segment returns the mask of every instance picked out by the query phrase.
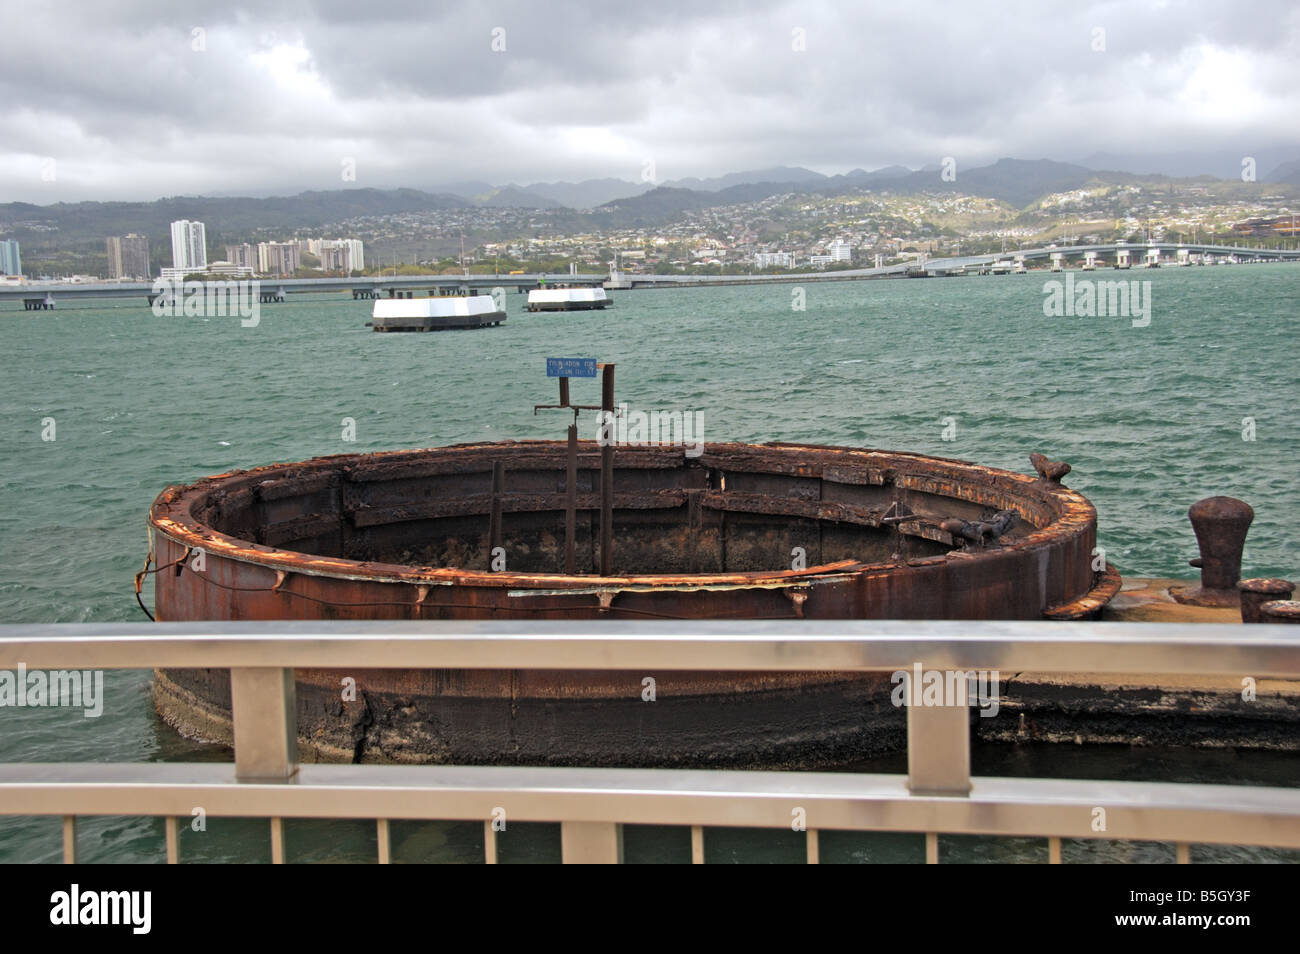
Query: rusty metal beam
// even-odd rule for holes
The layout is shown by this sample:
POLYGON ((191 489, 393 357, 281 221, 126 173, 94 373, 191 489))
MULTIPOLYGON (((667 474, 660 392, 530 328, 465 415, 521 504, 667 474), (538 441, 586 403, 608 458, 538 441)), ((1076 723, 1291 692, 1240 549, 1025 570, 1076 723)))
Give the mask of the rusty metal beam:
MULTIPOLYGON (((601 449, 601 464, 600 487, 601 501, 600 524, 600 575, 611 576, 613 572, 614 452, 613 443, 606 441, 601 449)), ((607 363, 602 366, 602 413, 605 421, 611 421, 614 413, 614 363, 607 363)))
POLYGON ((571 575, 576 574, 576 554, 577 463, 578 430, 576 421, 568 427, 567 442, 566 467, 565 543, 565 573, 571 575))
POLYGON ((492 476, 491 507, 489 523, 489 549, 494 550, 502 546, 502 504, 505 488, 505 471, 503 462, 498 460, 493 462, 492 476))

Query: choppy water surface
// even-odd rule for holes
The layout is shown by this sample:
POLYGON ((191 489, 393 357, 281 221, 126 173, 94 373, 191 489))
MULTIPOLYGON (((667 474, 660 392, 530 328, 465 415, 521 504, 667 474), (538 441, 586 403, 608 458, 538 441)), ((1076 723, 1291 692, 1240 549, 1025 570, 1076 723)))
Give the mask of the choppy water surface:
MULTIPOLYGON (((23 312, 20 303, 0 303, 0 339, 7 353, 0 399, 0 619, 11 622, 141 620, 130 581, 145 557, 145 511, 163 486, 220 471, 325 454, 516 438, 563 437, 566 418, 532 414, 532 405, 554 399, 543 358, 588 355, 617 363, 617 396, 635 408, 703 410, 707 441, 795 441, 906 449, 1028 472, 1027 454, 1037 450, 1075 465, 1067 481, 1099 508, 1101 545, 1124 574, 1186 576, 1196 547, 1184 514, 1198 498, 1223 492, 1249 501, 1256 510, 1243 565, 1248 575, 1294 577, 1300 567, 1300 535, 1295 534, 1297 407, 1294 330, 1300 307, 1300 267, 1277 265, 1097 272, 1092 278, 1152 281, 1151 325, 1135 329, 1126 318, 1044 318, 1043 274, 806 285, 806 311, 793 311, 790 286, 620 292, 608 312, 530 316, 512 294, 508 323, 495 329, 422 335, 379 335, 364 327, 370 303, 334 298, 263 306, 260 326, 244 329, 237 318, 157 318, 139 302, 62 304, 53 312, 23 312), (356 442, 341 440, 344 416, 356 420, 356 442), (41 440, 45 418, 55 418, 56 441, 41 440), (1254 421, 1255 440, 1243 441, 1244 418, 1254 421), (956 423, 955 441, 943 440, 946 423, 956 423)), ((78 711, 4 709, 0 757, 8 761, 229 758, 179 739, 151 714, 147 673, 109 673, 105 715, 85 720, 78 711)), ((81 850, 90 860, 158 860, 162 824, 134 819, 87 820, 82 823, 81 850)), ((183 848, 190 857, 259 859, 264 853, 261 824, 212 820, 207 834, 188 833, 183 848)), ((304 860, 369 851, 370 828, 306 823, 290 827, 290 853, 304 860)), ((412 826, 395 831, 399 855, 474 858, 475 826, 412 826)), ((51 860, 60 851, 56 820, 0 822, 0 860, 51 860)), ((1292 759, 1260 756, 1241 780, 1287 785, 1296 775, 1292 759)), ((555 832, 521 828, 512 850, 523 860, 548 857, 555 832)), ((1215 758, 1181 754, 1160 764, 1170 773, 1222 770, 1215 758)), ((671 840, 653 831, 632 833, 629 843, 672 856, 671 840)), ((872 854, 851 840, 834 849, 850 860, 872 854)), ((1095 753, 1121 772, 1130 757, 1095 753)), ((712 842, 723 861, 731 845, 724 832, 712 842)))

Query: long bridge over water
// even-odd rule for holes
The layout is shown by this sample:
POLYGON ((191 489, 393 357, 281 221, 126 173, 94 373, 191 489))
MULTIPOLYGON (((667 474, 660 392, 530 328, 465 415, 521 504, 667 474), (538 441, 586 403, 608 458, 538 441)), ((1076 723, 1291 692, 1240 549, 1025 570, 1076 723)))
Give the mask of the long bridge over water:
MULTIPOLYGON (((1085 268, 1121 268, 1238 263, 1300 261, 1300 249, 1269 249, 1203 244, 1153 242, 1039 247, 999 253, 917 260, 876 267, 819 272, 734 275, 659 275, 628 273, 557 273, 384 276, 352 278, 284 278, 256 279, 262 303, 285 301, 290 294, 350 292, 354 299, 458 295, 514 288, 520 293, 544 286, 601 286, 612 289, 625 289, 864 280, 881 278, 955 275, 976 271, 1008 272, 1043 263, 1062 270, 1073 264, 1085 268)), ((24 283, 0 289, 0 300, 22 300, 27 309, 52 309, 58 301, 85 299, 137 299, 150 302, 161 293, 154 282, 55 283, 24 283)))

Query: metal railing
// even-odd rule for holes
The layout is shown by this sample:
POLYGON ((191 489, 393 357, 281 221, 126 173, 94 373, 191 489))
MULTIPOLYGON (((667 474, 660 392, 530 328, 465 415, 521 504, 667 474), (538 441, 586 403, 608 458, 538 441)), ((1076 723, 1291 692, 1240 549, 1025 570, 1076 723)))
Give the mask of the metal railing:
POLYGON ((713 825, 789 829, 795 806, 806 811, 808 862, 819 861, 818 830, 925 833, 927 862, 938 862, 938 834, 1047 837, 1051 862, 1059 862, 1062 838, 1173 842, 1180 862, 1189 861, 1189 843, 1300 847, 1300 788, 970 776, 970 715, 966 706, 908 706, 908 775, 768 771, 325 764, 297 764, 294 669, 418 668, 521 669, 800 671, 910 671, 919 662, 929 671, 1127 674, 1146 677, 1210 675, 1300 680, 1300 628, 1272 626, 973 621, 675 621, 671 623, 611 620, 595 622, 294 622, 0 626, 0 669, 230 668, 233 705, 234 763, 33 763, 0 765, 0 814, 63 816, 64 860, 75 861, 78 815, 163 816, 168 862, 179 861, 178 821, 200 804, 210 816, 269 818, 273 862, 284 861, 284 818, 375 819, 380 863, 391 861, 389 820, 482 820, 487 863, 497 861, 493 809, 508 803, 510 822, 559 822, 565 862, 620 862, 623 824, 690 826, 694 862, 704 861, 704 829, 713 825), (1094 830, 1097 808, 1105 809, 1105 831, 1094 830))

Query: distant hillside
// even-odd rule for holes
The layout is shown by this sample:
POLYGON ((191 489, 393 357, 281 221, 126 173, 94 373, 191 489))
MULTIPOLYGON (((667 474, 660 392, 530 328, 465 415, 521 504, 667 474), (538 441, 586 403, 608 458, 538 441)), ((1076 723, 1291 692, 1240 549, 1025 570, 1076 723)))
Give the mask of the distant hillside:
POLYGON ((887 185, 892 190, 902 192, 958 192, 1001 200, 1020 208, 1047 194, 1077 189, 1099 176, 1097 172, 1083 166, 1046 160, 1021 160, 1004 158, 989 166, 964 168, 958 163, 954 182, 942 180, 941 168, 921 171, 893 179, 887 185))
POLYGON ((210 247, 245 237, 265 228, 283 237, 300 228, 317 228, 352 217, 413 211, 470 208, 472 203, 456 196, 411 190, 342 189, 268 198, 236 197, 171 197, 149 202, 82 202, 37 206, 25 203, 0 204, 0 226, 8 237, 19 239, 25 259, 36 259, 52 249, 79 258, 105 255, 105 237, 134 232, 148 236, 155 263, 170 259, 170 222, 185 218, 204 221, 210 247))
POLYGON ((586 180, 576 183, 561 182, 545 183, 534 183, 523 187, 526 192, 551 199, 563 206, 576 209, 590 209, 620 199, 642 194, 650 190, 652 186, 646 183, 638 183, 612 178, 586 180))
POLYGON ((664 222, 681 212, 723 204, 716 194, 687 189, 660 186, 642 194, 605 203, 595 211, 599 213, 609 212, 610 222, 633 227, 648 226, 664 222))
POLYGON ((827 177, 817 172, 800 167, 779 166, 766 169, 732 173, 717 177, 702 179, 693 177, 663 182, 664 187, 716 192, 722 191, 736 186, 766 183, 789 183, 813 186, 826 182, 827 177))
MULTIPOLYGON (((0 235, 21 241, 25 264, 61 273, 106 271, 105 237, 135 232, 149 237, 153 268, 170 262, 170 222, 184 217, 205 222, 209 247, 216 255, 227 242, 289 237, 300 230, 316 229, 349 219, 406 213, 495 207, 544 211, 548 228, 562 235, 611 228, 655 228, 689 211, 760 201, 781 194, 847 195, 869 190, 906 194, 957 192, 1001 200, 1021 210, 1047 194, 1075 190, 1095 184, 1162 183, 1203 184, 1210 181, 1249 192, 1257 186, 1236 179, 1181 179, 1119 171, 1098 171, 1081 164, 1004 158, 982 168, 957 165, 955 182, 944 182, 937 164, 915 171, 899 166, 827 176, 801 167, 780 166, 706 179, 685 179, 651 188, 645 184, 611 178, 497 187, 480 181, 440 185, 439 191, 358 189, 305 192, 290 196, 191 196, 163 198, 152 202, 79 202, 39 206, 27 203, 0 204, 0 235)), ((1300 159, 1279 165, 1260 180, 1283 187, 1300 187, 1300 159)), ((412 255, 444 254, 446 249, 424 238, 408 246, 392 235, 380 245, 412 255)), ((493 215, 482 213, 484 235, 492 234, 493 215)))
POLYGON ((512 184, 498 189, 494 189, 484 194, 471 197, 476 204, 484 207, 537 209, 560 208, 563 204, 553 199, 512 184))
POLYGON ((859 169, 843 175, 801 181, 766 181, 734 186, 717 191, 707 191, 664 186, 638 196, 607 203, 598 211, 612 211, 618 224, 632 227, 657 225, 684 211, 759 200, 784 193, 814 192, 827 195, 843 194, 866 188, 879 188, 901 193, 941 192, 950 191, 989 197, 1022 207, 1047 194, 1075 189, 1098 178, 1099 174, 1084 167, 1044 160, 1034 161, 1003 159, 992 165, 969 169, 957 168, 955 182, 943 182, 938 168, 914 172, 897 165, 869 173, 859 169))
POLYGON ((805 186, 795 183, 762 182, 732 186, 718 191, 704 191, 662 186, 640 195, 608 203, 594 211, 611 213, 611 222, 618 227, 646 227, 661 224, 684 211, 758 201, 771 196, 792 192, 811 191, 805 186))
POLYGON ((1300 185, 1300 159, 1281 164, 1265 177, 1264 181, 1272 183, 1285 183, 1295 185, 1300 185))
POLYGON ((858 167, 845 174, 828 177, 827 182, 832 183, 843 181, 864 184, 882 183, 901 178, 912 174, 913 170, 900 165, 893 165, 868 172, 858 167))

